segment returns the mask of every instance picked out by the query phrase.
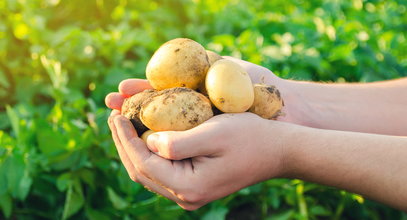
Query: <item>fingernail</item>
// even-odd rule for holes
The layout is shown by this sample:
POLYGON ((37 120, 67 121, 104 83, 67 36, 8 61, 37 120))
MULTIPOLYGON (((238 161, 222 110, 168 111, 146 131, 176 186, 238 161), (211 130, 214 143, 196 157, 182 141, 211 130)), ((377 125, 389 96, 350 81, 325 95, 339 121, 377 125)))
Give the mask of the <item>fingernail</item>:
POLYGON ((159 135, 157 134, 152 134, 147 137, 147 144, 149 149, 154 152, 158 152, 158 150, 156 146, 156 143, 157 145, 159 139, 159 135))

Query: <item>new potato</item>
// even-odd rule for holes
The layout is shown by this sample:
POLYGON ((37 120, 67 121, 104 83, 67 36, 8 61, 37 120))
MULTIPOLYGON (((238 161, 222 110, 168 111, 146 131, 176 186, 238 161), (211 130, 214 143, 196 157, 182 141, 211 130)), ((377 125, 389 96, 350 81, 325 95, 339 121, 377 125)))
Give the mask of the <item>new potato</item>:
POLYGON ((202 123, 212 117, 215 113, 236 113, 249 111, 267 119, 274 119, 280 115, 283 102, 278 91, 275 87, 262 84, 252 84, 249 74, 238 63, 225 59, 211 51, 206 50, 198 43, 190 39, 178 38, 163 44, 155 53, 147 65, 146 74, 148 80, 155 90, 146 90, 124 100, 122 108, 122 114, 131 120, 139 135, 145 141, 150 134, 159 131, 180 131, 190 129, 202 123), (197 88, 201 93, 192 90, 197 88))
MULTIPOLYGON (((223 59, 220 55, 212 51, 208 50, 206 50, 206 53, 208 57, 208 60, 211 67, 217 60, 223 59)), ((199 85, 197 90, 201 93, 207 96, 208 94, 205 85, 205 80, 203 80, 199 85)))
POLYGON ((222 59, 215 62, 208 71, 205 82, 206 89, 210 99, 217 108, 223 112, 228 113, 238 113, 247 111, 253 103, 254 99, 254 94, 252 82, 247 72, 238 64, 232 61, 224 59, 222 59))
POLYGON ((208 57, 209 64, 212 65, 217 61, 221 59, 223 59, 220 55, 212 51, 208 50, 206 50, 206 53, 208 57))
POLYGON ((140 118, 144 125, 150 129, 156 131, 166 131, 170 130, 177 131, 187 130, 196 126, 207 120, 213 116, 210 101, 203 95, 191 89, 178 87, 160 91, 155 95, 151 97, 143 103, 140 112, 140 118))
POLYGON ((199 85, 205 78, 207 71, 210 66, 206 52, 203 46, 192 40, 184 38, 176 38, 178 39, 171 40, 161 46, 154 54, 147 65, 146 72, 146 76, 153 88, 159 90, 177 87, 185 87, 193 89, 197 89, 199 85))
POLYGON ((281 115, 281 110, 284 104, 279 91, 275 86, 262 84, 254 84, 254 104, 250 107, 249 111, 258 115, 263 118, 268 119, 274 119, 281 115))

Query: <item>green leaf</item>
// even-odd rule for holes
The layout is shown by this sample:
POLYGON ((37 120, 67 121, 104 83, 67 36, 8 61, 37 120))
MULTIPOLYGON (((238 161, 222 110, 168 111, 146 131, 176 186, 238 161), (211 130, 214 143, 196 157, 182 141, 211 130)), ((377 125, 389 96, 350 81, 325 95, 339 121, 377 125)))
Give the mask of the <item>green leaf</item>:
POLYGON ((25 200, 28 195, 29 192, 33 181, 31 177, 30 177, 27 169, 26 169, 23 176, 22 177, 18 186, 18 193, 17 198, 18 198, 23 201, 25 200))
POLYGON ((129 205, 128 202, 115 193, 115 191, 110 187, 107 188, 108 194, 109 200, 110 200, 115 208, 119 210, 125 209, 129 205))
POLYGON ((293 217, 295 213, 293 210, 286 210, 288 211, 284 211, 277 214, 273 214, 265 220, 288 220, 293 219, 293 217))
POLYGON ((38 146, 42 153, 48 156, 54 156, 64 151, 66 147, 67 143, 66 137, 63 134, 56 130, 52 129, 52 128, 48 123, 48 122, 42 119, 38 119, 37 122, 36 126, 37 132, 37 138, 38 146))
POLYGON ((7 194, 0 196, 0 206, 5 217, 8 218, 11 216, 11 212, 13 207, 13 203, 11 197, 7 194))
POLYGON ((71 173, 65 173, 61 175, 60 175, 57 180, 56 185, 59 191, 60 189, 61 193, 63 191, 65 191, 72 182, 71 175, 71 173))
POLYGON ((89 220, 110 220, 111 218, 107 215, 106 215, 103 213, 99 211, 97 211, 88 207, 86 209, 86 215, 89 220))
POLYGON ((26 196, 28 192, 31 185, 31 180, 28 175, 26 171, 26 166, 23 159, 22 155, 18 153, 14 153, 13 155, 9 157, 4 161, 3 166, 4 170, 5 170, 8 189, 12 196, 19 199, 23 200, 26 196))
POLYGON ((217 206, 215 207, 214 207, 202 217, 202 220, 221 220, 225 219, 226 215, 228 212, 228 208, 227 208, 223 206, 217 206))
POLYGON ((324 207, 322 206, 317 205, 319 206, 314 206, 310 208, 310 213, 314 215, 321 216, 329 216, 333 213, 324 207))
POLYGON ((63 220, 68 218, 75 214, 76 213, 83 207, 84 203, 84 199, 81 186, 79 182, 75 181, 70 184, 68 190, 66 194, 66 198, 63 212, 62 217, 63 220))
POLYGON ((7 173, 5 169, 3 168, 4 166, 5 165, 0 163, 0 195, 4 195, 7 191, 8 190, 7 177, 7 173))
POLYGON ((10 122, 11 121, 7 120, 7 113, 3 112, 0 112, 0 129, 5 129, 9 127, 10 126, 10 122))
POLYGON ((20 130, 19 123, 19 117, 17 113, 13 108, 8 105, 6 107, 7 114, 9 119, 11 123, 12 128, 17 138, 19 137, 20 130))

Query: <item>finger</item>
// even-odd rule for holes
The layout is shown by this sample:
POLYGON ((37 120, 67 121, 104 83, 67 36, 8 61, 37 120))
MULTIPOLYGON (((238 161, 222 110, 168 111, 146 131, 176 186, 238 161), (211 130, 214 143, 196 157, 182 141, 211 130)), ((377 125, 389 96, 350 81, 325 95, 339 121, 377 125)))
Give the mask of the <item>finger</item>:
POLYGON ((119 92, 125 97, 129 97, 135 94, 143 91, 147 89, 152 89, 152 87, 147 80, 139 79, 125 79, 127 80, 123 80, 119 85, 119 92))
POLYGON ((106 96, 105 101, 106 106, 112 109, 122 110, 121 109, 121 107, 123 103, 125 98, 120 93, 114 92, 115 93, 110 93, 106 96))
POLYGON ((222 138, 218 137, 218 133, 212 129, 210 123, 204 123, 199 126, 189 130, 185 131, 175 131, 157 132, 150 135, 147 139, 147 143, 148 147, 151 151, 155 152, 162 157, 172 160, 180 160, 200 156, 214 156, 217 152, 215 147, 216 145, 208 142, 208 140, 222 140, 222 138))
POLYGON ((175 195, 174 194, 170 189, 167 189, 163 186, 142 175, 138 175, 139 183, 140 183, 148 189, 148 190, 163 196, 166 198, 171 200, 175 202, 183 208, 188 210, 192 210, 196 208, 202 206, 199 204, 193 204, 189 202, 185 201, 182 200, 175 195))
POLYGON ((157 183, 143 175, 135 169, 135 167, 131 161, 128 157, 117 135, 117 130, 113 122, 110 122, 113 118, 120 113, 117 111, 113 110, 109 119, 109 125, 111 128, 112 132, 117 148, 120 157, 129 175, 132 180, 146 186, 144 187, 153 192, 161 195, 175 202, 185 209, 190 210, 195 209, 201 205, 196 204, 192 204, 188 202, 182 200, 175 195, 170 189, 166 189, 165 187, 158 183, 157 183))
POLYGON ((118 110, 113 110, 108 120, 108 124, 110 129, 112 133, 112 137, 114 141, 117 150, 120 158, 129 176, 133 181, 137 181, 136 174, 136 170, 134 166, 128 157, 119 139, 117 134, 117 130, 113 120, 114 117, 120 114, 118 110))
POLYGON ((175 174, 175 170, 173 166, 171 161, 168 160, 154 154, 148 149, 144 141, 136 136, 137 134, 133 126, 130 121, 126 118, 122 116, 117 116, 114 118, 114 122, 117 129, 117 133, 120 140, 129 158, 135 166, 140 173, 148 178, 153 180, 154 182, 158 182, 167 187, 172 188, 177 185, 177 178, 174 178, 175 174))

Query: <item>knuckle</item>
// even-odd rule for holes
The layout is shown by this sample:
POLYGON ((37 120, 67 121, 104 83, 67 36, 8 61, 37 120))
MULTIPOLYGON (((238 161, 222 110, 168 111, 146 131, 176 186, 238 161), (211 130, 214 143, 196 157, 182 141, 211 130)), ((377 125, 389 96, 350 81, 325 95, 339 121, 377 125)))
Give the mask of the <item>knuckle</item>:
POLYGON ((165 139, 165 153, 168 158, 168 159, 177 160, 179 159, 179 155, 177 151, 176 142, 175 143, 174 139, 168 137, 166 138, 165 139))

